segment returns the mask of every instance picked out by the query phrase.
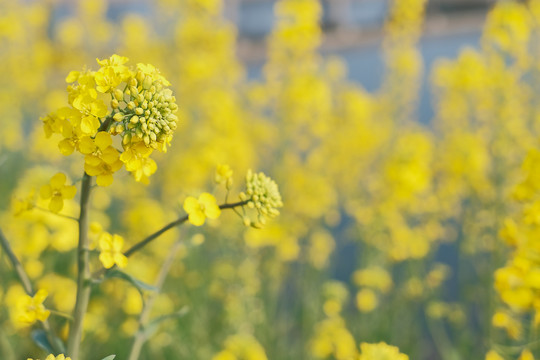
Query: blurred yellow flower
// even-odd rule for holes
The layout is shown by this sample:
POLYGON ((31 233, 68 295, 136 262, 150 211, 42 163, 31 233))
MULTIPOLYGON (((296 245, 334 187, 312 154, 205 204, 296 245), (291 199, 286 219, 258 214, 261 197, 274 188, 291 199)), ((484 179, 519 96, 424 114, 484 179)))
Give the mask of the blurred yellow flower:
POLYGON ((15 320, 19 322, 27 325, 31 325, 37 321, 46 321, 50 314, 50 311, 45 309, 43 302, 48 295, 48 291, 41 289, 36 292, 36 294, 32 297, 25 294, 17 301, 16 306, 16 315, 15 320))
POLYGON ((368 288, 364 288, 359 291, 356 296, 356 304, 358 309, 363 312, 371 312, 376 308, 378 304, 378 300, 377 296, 374 291, 368 288))
POLYGON ((118 267, 123 268, 127 265, 127 258, 122 252, 122 248, 124 244, 124 239, 120 236, 116 234, 112 235, 106 232, 101 234, 99 240, 99 244, 100 252, 99 259, 103 265, 107 269, 112 267, 116 264, 118 267))
POLYGON ((51 199, 49 204, 49 208, 52 212, 59 213, 63 208, 64 204, 64 200, 69 200, 74 198, 76 193, 76 187, 72 185, 65 185, 66 179, 66 175, 62 173, 58 173, 52 177, 49 184, 42 186, 40 190, 40 196, 44 199, 51 199))
MULTIPOLYGON (((71 360, 71 358, 69 357, 65 357, 65 355, 63 354, 61 354, 55 357, 53 354, 51 354, 47 356, 45 360, 71 360)), ((30 358, 29 358, 26 360, 34 360, 30 358)), ((40 359, 35 359, 38 360, 40 359)))
POLYGON ((387 344, 382 342, 376 344, 362 343, 360 345, 361 352, 360 356, 357 360, 407 360, 410 358, 408 356, 399 352, 399 348, 387 344))

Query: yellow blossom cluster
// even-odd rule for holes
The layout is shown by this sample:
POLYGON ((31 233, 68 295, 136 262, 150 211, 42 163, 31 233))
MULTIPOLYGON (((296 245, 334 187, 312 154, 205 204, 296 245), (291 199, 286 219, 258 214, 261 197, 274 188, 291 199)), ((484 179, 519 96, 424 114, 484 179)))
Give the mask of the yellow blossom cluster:
POLYGON ((46 137, 59 133, 63 138, 58 145, 62 154, 69 155, 76 150, 85 156, 85 172, 91 176, 96 176, 98 186, 109 186, 113 181, 113 174, 125 166, 134 176, 137 181, 148 182, 148 177, 156 171, 156 163, 149 157, 154 149, 165 152, 170 144, 178 119, 175 114, 178 108, 175 98, 168 87, 170 84, 153 65, 139 63, 135 69, 125 66, 129 59, 114 54, 109 59, 97 60, 101 68, 97 71, 86 70, 70 72, 65 81, 71 84, 67 88, 69 106, 64 106, 42 119, 46 137), (113 143, 113 135, 120 135, 123 151, 119 151, 113 143))

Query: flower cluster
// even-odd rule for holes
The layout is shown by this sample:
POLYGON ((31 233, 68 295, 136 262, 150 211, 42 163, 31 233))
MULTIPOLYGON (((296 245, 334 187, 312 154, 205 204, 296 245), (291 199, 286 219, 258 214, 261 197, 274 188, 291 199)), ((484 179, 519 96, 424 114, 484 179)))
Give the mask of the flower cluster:
POLYGON ((49 137, 53 134, 60 134, 63 138, 59 143, 59 149, 65 156, 77 151, 85 155, 85 170, 89 176, 97 176, 97 185, 108 186, 113 182, 113 174, 125 164, 127 170, 131 172, 137 181, 147 182, 149 177, 157 168, 155 162, 149 157, 154 149, 165 152, 170 144, 173 132, 177 127, 177 118, 175 114, 178 108, 175 98, 168 87, 170 84, 153 65, 138 63, 135 69, 125 66, 129 59, 113 54, 109 59, 97 60, 101 68, 97 71, 72 71, 65 80, 70 84, 68 89, 68 105, 42 118, 46 136, 49 137), (122 152, 114 146, 112 136, 121 136, 122 152), (106 93, 111 97, 108 101, 106 93))
MULTIPOLYGON (((258 223, 265 225, 267 217, 272 218, 280 214, 278 209, 284 205, 277 185, 275 181, 268 177, 262 172, 255 174, 249 169, 246 176, 246 191, 240 194, 240 199, 247 202, 248 207, 256 210, 258 214, 258 223)), ((251 222, 248 218, 246 222, 248 226, 251 222)))

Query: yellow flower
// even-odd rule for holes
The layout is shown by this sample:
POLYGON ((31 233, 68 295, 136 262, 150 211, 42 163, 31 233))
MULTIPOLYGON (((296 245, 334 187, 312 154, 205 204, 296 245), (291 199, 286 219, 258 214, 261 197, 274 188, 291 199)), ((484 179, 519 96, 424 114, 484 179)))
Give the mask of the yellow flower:
POLYGON ((25 295, 17 302, 17 311, 16 320, 20 322, 25 324, 30 325, 36 322, 37 320, 44 321, 49 317, 50 311, 45 309, 43 302, 48 295, 48 291, 41 289, 32 297, 25 295))
POLYGON ((524 350, 523 350, 518 360, 534 360, 534 357, 530 350, 526 349, 524 350))
POLYGON ((221 211, 217 204, 214 196, 208 193, 202 193, 198 199, 190 196, 184 202, 183 206, 184 210, 188 213, 189 217, 189 221, 195 226, 199 226, 203 225, 207 217, 211 219, 216 219, 220 216, 221 211))
POLYGON ((112 235, 106 232, 100 235, 99 243, 100 251, 99 259, 103 265, 107 269, 112 267, 116 264, 118 267, 123 268, 127 265, 127 258, 121 251, 124 243, 124 239, 120 236, 116 234, 112 235))
POLYGON ((376 308, 378 304, 378 300, 377 296, 374 291, 368 288, 364 288, 357 293, 356 300, 356 304, 358 309, 363 312, 371 312, 376 308))
POLYGON ((154 173, 157 169, 156 162, 149 158, 149 157, 154 149, 148 147, 141 141, 133 143, 125 148, 125 151, 121 154, 120 159, 126 166, 126 170, 132 173, 136 181, 148 183, 148 177, 154 173))
POLYGON ((498 353, 493 350, 490 350, 486 355, 485 360, 504 360, 498 353))
POLYGON ((96 183, 100 186, 109 186, 113 181, 113 173, 119 170, 122 166, 122 161, 120 161, 120 156, 117 150, 112 145, 112 137, 106 132, 99 132, 93 141, 93 145, 90 144, 88 139, 84 138, 79 146, 82 153, 86 153, 84 167, 87 174, 91 176, 97 176, 96 183))
POLYGON ((80 128, 83 133, 89 135, 95 134, 100 125, 99 118, 106 116, 108 111, 107 107, 103 101, 93 98, 90 94, 84 93, 75 98, 73 102, 73 107, 81 112, 82 116, 80 124, 80 128))
POLYGON ((358 360, 407 360, 410 358, 408 356, 399 352, 399 348, 387 344, 382 342, 375 344, 363 343, 362 342, 360 346, 361 350, 361 354, 358 360))
MULTIPOLYGON (((65 357, 65 355, 63 354, 61 354, 55 357, 53 354, 51 354, 47 356, 45 360, 71 360, 71 358, 69 357, 65 357)), ((26 360, 34 360, 30 358, 29 358, 26 360)), ((39 360, 38 358, 37 360, 39 360)))
POLYGON ((73 199, 76 193, 76 187, 72 185, 70 186, 65 185, 66 180, 66 176, 62 173, 58 173, 52 177, 49 184, 42 186, 40 190, 40 196, 44 199, 51 199, 49 205, 49 209, 53 212, 57 213, 61 211, 64 205, 64 200, 73 199))
POLYGON ((218 165, 216 170, 215 177, 215 182, 218 184, 225 184, 225 185, 228 190, 231 186, 233 181, 232 179, 233 171, 231 170, 229 165, 218 165))

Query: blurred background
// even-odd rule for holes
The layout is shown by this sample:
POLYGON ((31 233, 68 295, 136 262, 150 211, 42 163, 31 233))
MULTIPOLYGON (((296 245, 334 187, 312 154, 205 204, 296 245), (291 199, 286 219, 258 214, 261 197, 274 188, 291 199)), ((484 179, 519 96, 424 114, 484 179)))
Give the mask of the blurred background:
MULTIPOLYGON (((124 170, 116 173, 111 187, 96 187, 92 194, 91 235, 95 242, 101 231, 123 235, 128 247, 182 215, 184 198, 211 191, 221 203, 243 192, 246 170, 263 171, 278 183, 284 203, 280 216, 259 229, 244 227, 242 218, 230 211, 201 227, 186 225, 173 230, 128 260, 127 275, 152 285, 173 245, 181 243, 173 265, 151 313, 151 325, 140 358, 232 360, 296 359, 377 360, 393 358, 366 354, 361 344, 386 342, 414 360, 527 359, 529 352, 538 356, 539 292, 540 257, 536 239, 540 233, 539 164, 540 113, 536 96, 540 90, 540 1, 436 0, 287 0, 25 1, 0 0, 0 225, 35 285, 49 292, 45 306, 63 315, 72 312, 75 296, 77 226, 72 220, 48 212, 38 189, 60 170, 79 188, 84 160, 80 154, 61 155, 57 135, 47 138, 43 129, 45 116, 68 104, 65 78, 71 70, 98 70, 97 60, 116 54, 128 57, 131 65, 153 63, 170 82, 179 106, 179 123, 169 152, 155 155, 158 167, 146 185, 136 181, 124 170), (230 193, 214 181, 217 166, 229 164, 235 181, 230 193)), ((114 277, 94 287, 85 326, 83 359, 100 359, 112 353, 127 360, 145 301, 152 291, 114 277)), ((0 352, 6 360, 47 356, 31 338, 38 327, 19 323, 13 313, 23 292, 4 253, 0 254, 0 352)), ((54 313, 49 321, 62 339, 67 337, 70 320, 54 313)), ((62 215, 79 216, 78 197, 66 202, 62 215)), ((99 267, 97 250, 92 253, 92 267, 99 267)))

